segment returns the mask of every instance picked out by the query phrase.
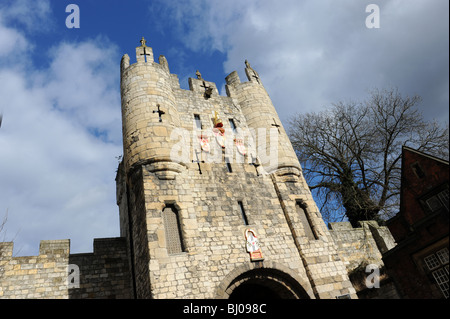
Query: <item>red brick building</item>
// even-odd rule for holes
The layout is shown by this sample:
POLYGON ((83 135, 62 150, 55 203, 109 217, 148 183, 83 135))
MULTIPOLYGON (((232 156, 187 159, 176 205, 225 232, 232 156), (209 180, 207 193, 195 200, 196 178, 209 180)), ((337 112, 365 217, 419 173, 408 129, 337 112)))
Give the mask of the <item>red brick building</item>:
POLYGON ((386 223, 397 243, 396 247, 383 254, 383 259, 388 273, 394 280, 402 298, 415 299, 449 298, 449 285, 448 281, 449 265, 448 249, 449 245, 449 165, 448 161, 431 156, 405 146, 402 150, 402 164, 400 210, 398 214, 386 223))

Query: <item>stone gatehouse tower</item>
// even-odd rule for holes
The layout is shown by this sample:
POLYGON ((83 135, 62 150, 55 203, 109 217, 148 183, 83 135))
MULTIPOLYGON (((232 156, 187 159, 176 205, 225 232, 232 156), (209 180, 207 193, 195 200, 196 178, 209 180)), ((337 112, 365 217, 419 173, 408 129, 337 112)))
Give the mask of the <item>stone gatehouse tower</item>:
POLYGON ((164 56, 159 56, 159 62, 154 61, 152 49, 143 38, 136 50, 136 63, 130 65, 130 58, 126 53, 121 60, 121 89, 124 155, 117 174, 117 200, 120 211, 121 236, 125 237, 130 254, 130 265, 133 289, 136 298, 222 298, 246 296, 293 298, 334 298, 346 295, 352 298, 357 298, 344 264, 338 256, 336 245, 321 217, 303 176, 300 164, 268 94, 257 72, 245 61, 247 81, 242 83, 236 71, 226 77, 226 96, 220 96, 215 83, 205 80, 197 70, 196 78, 189 78, 189 90, 181 89, 177 75, 170 73, 168 62, 164 56))

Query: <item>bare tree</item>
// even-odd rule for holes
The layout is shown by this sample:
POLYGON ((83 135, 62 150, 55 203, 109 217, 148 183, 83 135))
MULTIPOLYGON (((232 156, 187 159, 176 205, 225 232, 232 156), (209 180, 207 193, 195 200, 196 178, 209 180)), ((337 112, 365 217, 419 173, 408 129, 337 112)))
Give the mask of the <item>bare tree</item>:
POLYGON ((442 128, 435 122, 427 122, 415 106, 422 101, 419 96, 403 97, 396 89, 372 90, 368 99, 362 103, 354 102, 338 102, 323 112, 297 115, 289 123, 289 136, 302 164, 305 177, 321 207, 324 218, 329 221, 341 220, 346 216, 354 226, 358 221, 372 219, 381 221, 394 215, 398 211, 400 184, 401 156, 402 144, 442 158, 448 158, 449 146, 449 136, 448 127, 442 128))

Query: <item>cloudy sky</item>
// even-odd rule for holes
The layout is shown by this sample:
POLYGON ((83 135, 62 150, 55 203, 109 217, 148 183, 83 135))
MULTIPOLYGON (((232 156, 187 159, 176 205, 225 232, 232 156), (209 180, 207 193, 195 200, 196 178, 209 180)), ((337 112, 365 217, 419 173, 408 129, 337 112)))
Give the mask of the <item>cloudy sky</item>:
POLYGON ((427 119, 437 119, 444 124, 448 123, 449 107, 449 2, 445 0, 310 0, 246 0, 132 1, 44 0, 2 0, 0 4, 0 112, 3 116, 0 131, 0 218, 8 212, 6 230, 0 236, 0 241, 14 240, 16 256, 37 255, 40 239, 71 239, 71 253, 92 251, 92 238, 119 236, 119 222, 115 196, 115 173, 122 150, 119 79, 120 57, 127 52, 132 57, 141 37, 145 37, 157 56, 163 54, 167 57, 171 71, 179 75, 181 87, 188 88, 188 77, 195 77, 195 70, 199 69, 205 79, 214 82, 224 93, 224 77, 236 69, 244 81, 244 59, 257 70, 277 109, 283 122, 296 113, 317 111, 334 102, 365 99, 369 89, 395 86, 404 94, 419 94, 423 97, 422 110, 427 119), (77 4, 80 10, 80 28, 66 28, 66 6, 72 3, 77 4), (366 28, 366 7, 376 3, 380 9, 380 28, 366 28))

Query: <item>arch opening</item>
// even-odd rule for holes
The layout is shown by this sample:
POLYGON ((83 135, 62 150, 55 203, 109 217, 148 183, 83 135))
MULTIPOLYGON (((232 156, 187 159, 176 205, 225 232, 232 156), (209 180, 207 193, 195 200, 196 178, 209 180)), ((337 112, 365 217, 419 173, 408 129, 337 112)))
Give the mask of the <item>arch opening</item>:
POLYGON ((234 279, 228 286, 226 290, 226 293, 230 299, 244 299, 248 300, 267 299, 309 299, 308 295, 301 285, 297 281, 287 274, 276 269, 262 268, 260 269, 256 269, 245 272, 234 279))
POLYGON ((241 284, 232 291, 229 297, 229 299, 233 300, 238 299, 257 300, 262 299, 293 299, 294 297, 290 292, 286 290, 281 287, 276 287, 270 284, 265 284, 258 282, 246 282, 241 284))

